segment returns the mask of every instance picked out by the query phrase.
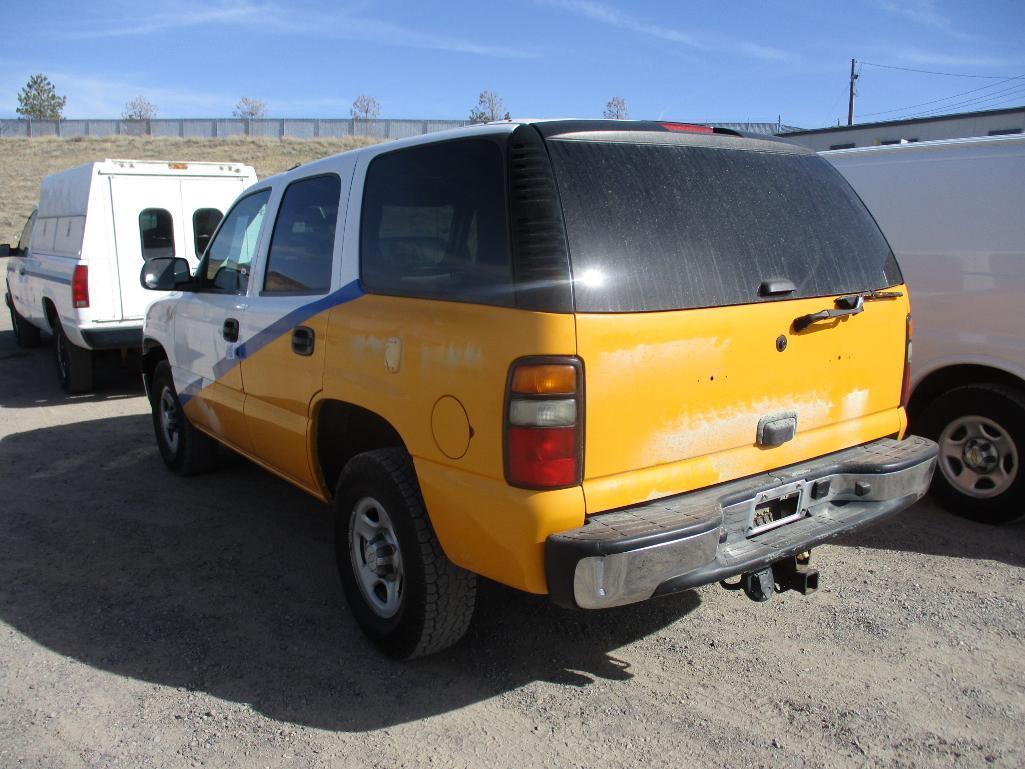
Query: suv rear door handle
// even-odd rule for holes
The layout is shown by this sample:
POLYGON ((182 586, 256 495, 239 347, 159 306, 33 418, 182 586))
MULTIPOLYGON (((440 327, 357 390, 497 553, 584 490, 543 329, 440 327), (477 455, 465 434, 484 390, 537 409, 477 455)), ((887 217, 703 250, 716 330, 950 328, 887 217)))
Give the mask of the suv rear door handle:
POLYGON ((222 335, 225 341, 233 343, 238 341, 239 333, 239 324, 237 320, 232 318, 229 318, 224 321, 222 329, 222 335))
POLYGON ((309 356, 313 354, 315 343, 315 333, 313 329, 305 326, 299 326, 294 329, 292 337, 292 349, 294 353, 304 356, 309 356))

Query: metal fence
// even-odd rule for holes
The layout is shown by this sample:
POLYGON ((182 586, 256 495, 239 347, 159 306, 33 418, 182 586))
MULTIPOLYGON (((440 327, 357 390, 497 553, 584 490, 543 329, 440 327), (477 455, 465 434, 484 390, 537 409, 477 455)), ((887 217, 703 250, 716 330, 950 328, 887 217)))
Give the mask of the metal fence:
POLYGON ((396 139, 416 136, 466 125, 468 121, 461 120, 357 119, 226 119, 201 119, 106 120, 98 119, 72 120, 44 120, 0 119, 0 138, 75 137, 92 137, 143 136, 179 138, 222 138, 246 136, 272 138, 335 138, 349 136, 370 136, 382 139, 396 139))

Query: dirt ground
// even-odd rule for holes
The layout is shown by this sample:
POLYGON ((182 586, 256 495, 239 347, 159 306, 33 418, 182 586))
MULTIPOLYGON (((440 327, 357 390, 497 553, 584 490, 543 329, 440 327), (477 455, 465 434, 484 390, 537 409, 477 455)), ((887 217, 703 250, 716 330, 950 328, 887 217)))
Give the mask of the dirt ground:
POLYGON ((346 612, 333 561, 329 510, 241 458, 227 457, 215 474, 182 480, 165 471, 154 446, 148 411, 132 361, 106 360, 96 393, 70 398, 58 390, 49 346, 30 351, 16 349, 6 311, 0 321, 0 767, 469 767, 599 766, 820 767, 1020 767, 1025 765, 1025 527, 987 528, 954 517, 925 502, 883 525, 814 552, 824 587, 812 597, 789 594, 762 605, 714 586, 632 607, 598 613, 569 612, 490 583, 482 592, 475 622, 465 641, 441 655, 405 664, 385 660, 368 644, 346 612))
POLYGON ((364 137, 311 140, 250 138, 194 139, 127 137, 105 138, 74 138, 8 139, 0 140, 0 243, 16 244, 26 219, 38 202, 40 181, 46 175, 92 161, 114 158, 239 162, 252 165, 261 179, 302 163, 377 141, 364 137))

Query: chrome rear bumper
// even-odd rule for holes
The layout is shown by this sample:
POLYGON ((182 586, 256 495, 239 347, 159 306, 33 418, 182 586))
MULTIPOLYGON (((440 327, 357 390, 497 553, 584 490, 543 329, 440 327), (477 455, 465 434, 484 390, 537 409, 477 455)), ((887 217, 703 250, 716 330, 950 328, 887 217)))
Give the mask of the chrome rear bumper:
POLYGON ((928 489, 936 463, 937 444, 914 435, 902 441, 883 439, 779 470, 626 509, 592 516, 583 527, 548 537, 545 554, 550 598, 560 605, 592 609, 623 605, 766 568, 771 564, 900 511, 922 497, 928 489), (765 513, 769 509, 784 509, 775 519, 765 513))

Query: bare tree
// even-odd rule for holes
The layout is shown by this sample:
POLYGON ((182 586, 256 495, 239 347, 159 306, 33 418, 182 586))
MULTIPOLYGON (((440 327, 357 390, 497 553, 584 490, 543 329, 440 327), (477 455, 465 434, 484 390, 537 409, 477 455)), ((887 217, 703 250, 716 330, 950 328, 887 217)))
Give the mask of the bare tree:
POLYGON ((122 114, 122 120, 151 120, 155 118, 157 114, 157 107, 144 96, 140 95, 134 98, 127 103, 122 114))
POLYGON ((603 115, 604 119, 623 120, 628 119, 629 115, 625 99, 619 96, 613 96, 607 103, 603 115))
POLYGON ((53 83, 42 73, 31 76, 23 89, 19 91, 17 113, 26 119, 47 120, 60 120, 67 100, 65 96, 57 96, 53 83))
POLYGON ((485 90, 480 93, 477 106, 470 110, 469 119, 470 123, 485 123, 502 119, 510 119, 509 113, 505 110, 503 101, 499 95, 492 90, 485 90))
POLYGON ((233 116, 240 119, 258 119, 264 117, 266 113, 266 105, 263 101, 253 98, 244 95, 236 104, 233 111, 233 116))
POLYGON ((354 121, 362 121, 365 133, 369 125, 369 121, 377 118, 380 113, 380 104, 374 97, 364 94, 360 94, 354 101, 351 106, 350 113, 354 121))

